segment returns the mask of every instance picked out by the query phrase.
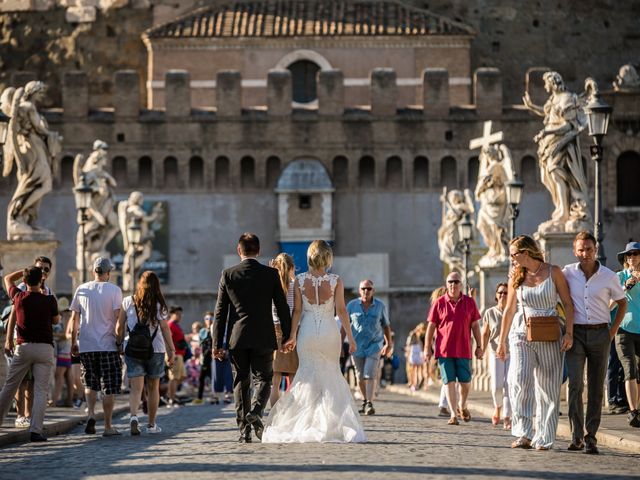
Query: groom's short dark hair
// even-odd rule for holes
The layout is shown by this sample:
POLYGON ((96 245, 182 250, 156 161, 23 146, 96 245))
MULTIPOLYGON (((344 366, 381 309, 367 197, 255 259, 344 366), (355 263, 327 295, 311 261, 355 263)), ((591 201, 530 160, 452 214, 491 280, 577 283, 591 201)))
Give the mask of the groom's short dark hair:
POLYGON ((258 255, 260 250, 260 245, 259 238, 254 234, 249 232, 245 232, 239 237, 238 243, 241 253, 245 256, 251 256, 258 255))

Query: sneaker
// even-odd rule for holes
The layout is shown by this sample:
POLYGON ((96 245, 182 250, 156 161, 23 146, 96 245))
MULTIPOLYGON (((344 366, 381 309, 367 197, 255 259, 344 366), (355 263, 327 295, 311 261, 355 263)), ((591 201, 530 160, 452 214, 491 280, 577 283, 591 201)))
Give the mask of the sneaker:
POLYGON ((224 401, 225 404, 230 404, 234 401, 233 400, 230 396, 225 396, 223 401, 224 401))
POLYGON ((105 429, 102 435, 104 437, 118 436, 121 435, 121 432, 114 427, 110 427, 112 428, 105 428, 105 429))
POLYGON ((157 423, 156 424, 147 426, 146 430, 148 434, 157 434, 162 432, 162 430, 157 423))
POLYGON ((132 415, 130 419, 130 431, 132 436, 140 435, 139 424, 137 416, 133 415, 132 415))
POLYGON ((640 426, 640 415, 637 409, 633 410, 628 413, 628 421, 630 426, 635 428, 639 428, 640 426))
POLYGON ((94 418, 89 418, 86 425, 85 429, 85 433, 88 434, 95 434, 96 432, 95 426, 96 422, 94 418))
POLYGON ((198 399, 194 399, 192 403, 195 405, 202 405, 204 402, 202 398, 196 398, 198 399))
POLYGON ((43 434, 31 432, 30 435, 30 442, 46 442, 47 440, 47 438, 42 435, 43 434))
POLYGON ((373 415, 375 414, 375 410, 372 404, 372 402, 367 402, 364 409, 364 414, 368 416, 373 415))
POLYGON ((81 406, 83 402, 82 398, 78 398, 73 401, 73 407, 77 409, 79 409, 81 406))
POLYGON ((629 408, 628 405, 615 405, 609 408, 609 410, 610 414, 615 415, 623 414, 629 412, 629 408))
POLYGON ((358 410, 358 411, 360 414, 364 414, 367 402, 365 399, 362 403, 361 407, 358 410))
POLYGON ((29 428, 30 426, 30 419, 27 417, 17 417, 14 423, 15 428, 29 428))

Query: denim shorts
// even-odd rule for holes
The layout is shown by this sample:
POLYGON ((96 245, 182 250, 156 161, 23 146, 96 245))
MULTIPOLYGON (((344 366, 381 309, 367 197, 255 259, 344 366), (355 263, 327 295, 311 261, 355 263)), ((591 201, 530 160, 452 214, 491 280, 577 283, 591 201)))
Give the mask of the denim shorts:
POLYGON ((442 380, 444 384, 457 381, 460 383, 469 383, 471 380, 471 359, 461 358, 439 358, 437 359, 439 366, 442 380))
POLYGON ((353 356, 353 361, 356 371, 358 378, 363 379, 375 379, 380 365, 380 354, 364 357, 359 357, 353 356))
POLYGON ((161 378, 164 374, 164 361, 165 353, 154 353, 150 360, 141 360, 125 355, 125 361, 127 369, 127 377, 130 378, 145 376, 152 378, 161 378))

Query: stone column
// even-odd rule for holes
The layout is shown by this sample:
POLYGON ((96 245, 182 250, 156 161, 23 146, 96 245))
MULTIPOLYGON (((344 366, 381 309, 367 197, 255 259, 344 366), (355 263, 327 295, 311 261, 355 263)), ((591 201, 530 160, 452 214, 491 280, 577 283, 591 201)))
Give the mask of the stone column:
POLYGON ((344 111, 344 76, 341 70, 326 70, 318 72, 318 93, 319 115, 342 115, 344 111))
POLYGON ((375 116, 395 116, 397 111, 398 91, 396 81, 396 74, 395 70, 388 68, 376 68, 371 73, 370 79, 371 87, 370 93, 371 95, 371 113, 375 116))
POLYGON ((290 70, 269 70, 267 80, 267 108, 269 116, 286 116, 291 114, 292 106, 292 83, 290 70))
POLYGON ((65 72, 62 93, 62 98, 63 114, 65 118, 79 118, 86 117, 89 112, 89 96, 88 77, 86 73, 82 71, 65 72))
POLYGON ((229 70, 225 70, 217 72, 216 87, 216 99, 217 113, 218 117, 227 117, 240 116, 242 111, 242 98, 241 75, 239 71, 229 70))
POLYGON ((441 68, 427 68, 423 70, 423 107, 424 115, 428 117, 445 117, 449 115, 450 104, 449 85, 449 77, 448 70, 441 68))
POLYGON ((140 93, 139 76, 137 72, 133 70, 120 70, 115 73, 115 90, 113 98, 113 104, 115 111, 115 116, 116 120, 138 118, 140 110, 140 93))
POLYGON ((478 68, 474 74, 474 102, 476 106, 476 112, 478 116, 487 117, 496 117, 502 115, 503 100, 501 72, 495 68, 478 68))
POLYGON ((191 98, 190 75, 188 71, 182 70, 169 70, 165 76, 165 110, 167 118, 184 117, 189 117, 191 113, 191 98))

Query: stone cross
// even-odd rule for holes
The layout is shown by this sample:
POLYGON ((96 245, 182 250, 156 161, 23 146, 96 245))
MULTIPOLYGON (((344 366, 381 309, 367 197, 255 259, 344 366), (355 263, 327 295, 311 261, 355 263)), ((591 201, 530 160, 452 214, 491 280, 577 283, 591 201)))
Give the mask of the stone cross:
POLYGON ((492 121, 484 121, 483 134, 481 137, 479 137, 471 140, 469 144, 469 149, 471 150, 479 148, 487 147, 492 144, 497 143, 502 141, 504 137, 503 132, 499 132, 491 133, 492 125, 492 121))

